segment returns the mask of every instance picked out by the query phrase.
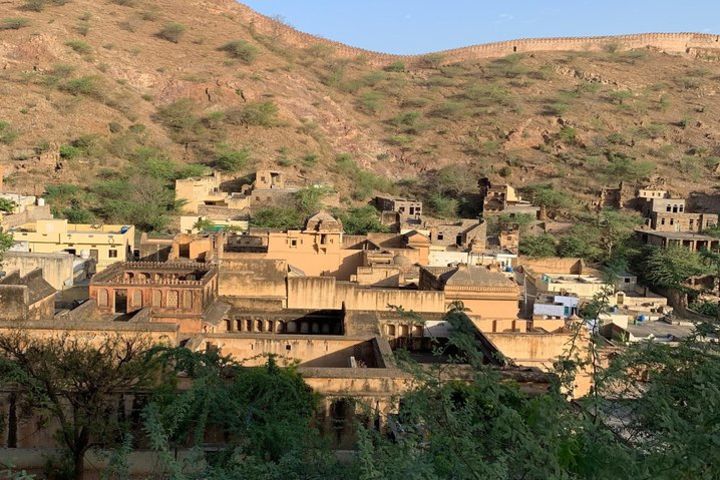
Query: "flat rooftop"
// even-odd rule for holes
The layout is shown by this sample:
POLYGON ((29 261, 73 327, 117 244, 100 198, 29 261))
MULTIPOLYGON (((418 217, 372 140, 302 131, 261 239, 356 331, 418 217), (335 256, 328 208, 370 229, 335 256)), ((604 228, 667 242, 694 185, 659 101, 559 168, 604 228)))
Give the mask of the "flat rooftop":
POLYGON ((689 232, 664 232, 644 230, 635 230, 640 233, 673 240, 689 240, 712 241, 720 241, 720 239, 712 236, 689 232))
POLYGON ((691 335, 694 327, 686 325, 680 325, 670 324, 659 320, 657 321, 651 321, 633 324, 628 324, 627 329, 634 337, 644 339, 648 338, 669 339, 682 339, 691 335))

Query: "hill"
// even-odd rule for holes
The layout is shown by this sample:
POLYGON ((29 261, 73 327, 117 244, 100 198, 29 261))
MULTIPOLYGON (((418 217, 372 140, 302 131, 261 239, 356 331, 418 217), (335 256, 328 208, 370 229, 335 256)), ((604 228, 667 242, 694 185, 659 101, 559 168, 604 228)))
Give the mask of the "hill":
MULTIPOLYGON (((582 39, 521 40, 412 57, 402 57, 363 51, 298 32, 230 0, 14 0, 0 4, 0 161, 14 190, 39 194, 49 185, 80 185, 78 190, 54 188, 52 198, 61 210, 74 202, 93 207, 84 195, 129 196, 139 199, 157 195, 152 184, 139 194, 111 182, 119 178, 136 186, 149 175, 167 180, 199 171, 199 165, 216 166, 246 174, 261 166, 282 169, 302 184, 331 183, 348 203, 364 201, 375 189, 420 194, 440 211, 444 200, 473 191, 480 175, 526 187, 549 184, 575 200, 574 209, 590 204, 603 184, 664 181, 679 194, 712 188, 720 158, 718 139, 720 53, 715 35, 658 34, 582 39)), ((92 214, 108 218, 122 217, 125 205, 106 206, 92 214)))

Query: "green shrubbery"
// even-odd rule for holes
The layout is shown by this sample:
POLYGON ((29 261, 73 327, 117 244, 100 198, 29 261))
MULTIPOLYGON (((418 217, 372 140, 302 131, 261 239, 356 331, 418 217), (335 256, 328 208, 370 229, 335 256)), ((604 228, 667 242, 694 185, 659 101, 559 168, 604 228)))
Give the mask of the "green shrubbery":
POLYGON ((252 102, 240 108, 226 111, 226 121, 231 124, 241 125, 271 127, 278 124, 278 116, 279 110, 276 104, 271 101, 266 101, 262 102, 252 102))
POLYGON ((234 40, 223 45, 220 50, 228 53, 232 57, 238 59, 247 64, 251 63, 256 59, 258 52, 258 48, 244 40, 234 40))
POLYGON ((173 43, 178 43, 184 34, 186 28, 183 24, 176 22, 167 22, 164 26, 157 34, 158 37, 173 43))
POLYGON ((9 145, 11 144, 18 138, 19 134, 16 130, 12 128, 11 124, 9 122, 0 120, 0 144, 9 145))
POLYGON ((26 18, 20 17, 7 17, 0 20, 0 30, 17 30, 26 27, 30 24, 30 20, 26 18))
POLYGON ((353 189, 351 195, 354 200, 363 200, 368 198, 376 191, 381 191, 386 192, 391 190, 393 186, 392 182, 388 179, 377 175, 361 168, 357 164, 349 154, 342 154, 337 156, 335 166, 335 171, 349 181, 353 189))
POLYGON ((88 54, 92 53, 92 48, 87 42, 80 40, 70 40, 64 44, 69 47, 77 53, 82 54, 88 54))

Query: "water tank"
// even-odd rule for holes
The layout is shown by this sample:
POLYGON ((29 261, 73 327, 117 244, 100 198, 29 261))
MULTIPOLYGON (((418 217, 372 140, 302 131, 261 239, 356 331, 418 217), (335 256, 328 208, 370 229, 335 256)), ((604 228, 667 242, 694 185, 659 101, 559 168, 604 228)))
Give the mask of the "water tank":
POLYGON ((89 259, 90 257, 90 251, 86 249, 82 249, 84 250, 80 250, 79 255, 81 258, 85 259, 89 259))
POLYGON ((37 201, 37 206, 43 207, 44 205, 45 207, 45 199, 43 198, 38 198, 37 201))

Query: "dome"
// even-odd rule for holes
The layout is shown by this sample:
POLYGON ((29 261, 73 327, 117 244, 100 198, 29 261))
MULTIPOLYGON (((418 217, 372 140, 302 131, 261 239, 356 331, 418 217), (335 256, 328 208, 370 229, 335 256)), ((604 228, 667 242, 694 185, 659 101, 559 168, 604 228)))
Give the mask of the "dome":
POLYGON ((406 272, 410 271, 414 267, 414 263, 407 257, 403 255, 398 254, 393 257, 392 262, 394 266, 398 267, 401 271, 406 272))

